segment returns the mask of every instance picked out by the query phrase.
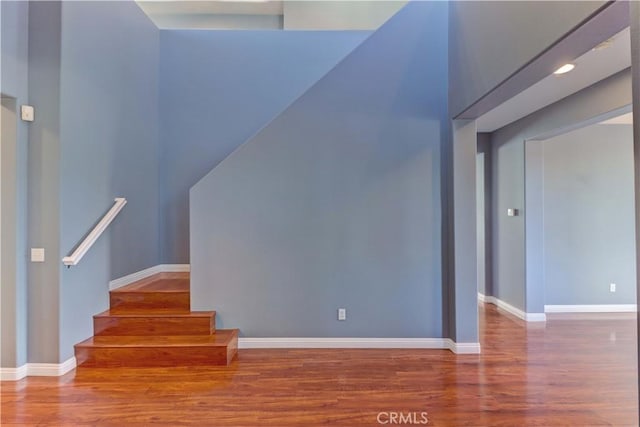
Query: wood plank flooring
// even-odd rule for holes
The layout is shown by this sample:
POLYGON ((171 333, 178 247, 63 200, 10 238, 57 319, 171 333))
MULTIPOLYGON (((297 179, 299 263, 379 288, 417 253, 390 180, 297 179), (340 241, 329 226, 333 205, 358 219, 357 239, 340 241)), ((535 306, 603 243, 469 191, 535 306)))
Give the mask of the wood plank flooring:
POLYGON ((638 409, 635 316, 554 316, 545 324, 526 324, 488 305, 481 308, 481 355, 456 355, 443 350, 239 350, 239 358, 228 367, 151 368, 137 369, 78 369, 58 378, 32 377, 16 382, 1 382, 1 425, 90 426, 193 425, 198 426, 378 426, 378 413, 382 422, 390 420, 391 412, 406 414, 416 413, 414 420, 421 421, 421 412, 427 412, 428 426, 638 426, 638 409))

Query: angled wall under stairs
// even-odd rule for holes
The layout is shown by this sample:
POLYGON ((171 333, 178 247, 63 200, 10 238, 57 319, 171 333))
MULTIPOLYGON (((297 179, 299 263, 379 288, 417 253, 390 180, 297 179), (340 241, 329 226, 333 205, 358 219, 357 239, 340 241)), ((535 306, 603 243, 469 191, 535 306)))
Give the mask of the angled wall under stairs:
POLYGON ((280 113, 366 38, 371 31, 270 31, 172 30, 161 30, 160 43, 160 136, 162 154, 161 161, 161 241, 162 263, 189 263, 189 189, 232 152, 280 113))
POLYGON ((189 273, 160 273, 110 292, 110 309, 94 316, 94 336, 76 345, 75 354, 78 365, 82 367, 153 367, 229 365, 237 355, 238 329, 222 330, 215 328, 215 311, 190 311, 189 273))
POLYGON ((288 108, 222 162, 190 190, 192 306, 203 311, 215 306, 224 322, 240 328, 245 337, 346 337, 439 338, 445 336, 443 314, 441 215, 441 147, 450 139, 447 106, 448 58, 448 6, 446 2, 410 2, 326 74, 288 108), (337 308, 346 308, 347 321, 337 321, 337 308))

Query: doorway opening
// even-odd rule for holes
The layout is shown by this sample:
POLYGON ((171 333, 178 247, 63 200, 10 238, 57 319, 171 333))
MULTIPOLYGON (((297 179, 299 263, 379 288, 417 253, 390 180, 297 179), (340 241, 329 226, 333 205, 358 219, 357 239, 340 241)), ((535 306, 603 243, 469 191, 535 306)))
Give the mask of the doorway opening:
POLYGON ((569 129, 545 134, 525 141, 526 244, 527 296, 543 305, 531 308, 547 313, 635 312, 636 290, 634 180, 632 119, 630 105, 618 110, 594 117, 569 129))

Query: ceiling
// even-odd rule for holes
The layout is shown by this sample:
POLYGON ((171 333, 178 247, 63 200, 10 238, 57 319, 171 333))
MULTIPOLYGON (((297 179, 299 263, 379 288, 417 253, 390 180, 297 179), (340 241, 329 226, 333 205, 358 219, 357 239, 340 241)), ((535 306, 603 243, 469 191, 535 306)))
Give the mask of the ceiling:
POLYGON ((600 45, 572 61, 576 66, 574 70, 568 73, 560 75, 550 75, 477 119, 477 127, 479 132, 491 132, 585 88, 601 80, 627 68, 631 66, 630 32, 628 27, 610 39, 606 46, 600 45))
POLYGON ((208 29, 261 30, 277 29, 292 30, 375 30, 408 2, 400 0, 335 0, 331 1, 321 0, 287 1, 278 0, 264 1, 259 0, 179 1, 137 0, 139 6, 160 29, 208 29))

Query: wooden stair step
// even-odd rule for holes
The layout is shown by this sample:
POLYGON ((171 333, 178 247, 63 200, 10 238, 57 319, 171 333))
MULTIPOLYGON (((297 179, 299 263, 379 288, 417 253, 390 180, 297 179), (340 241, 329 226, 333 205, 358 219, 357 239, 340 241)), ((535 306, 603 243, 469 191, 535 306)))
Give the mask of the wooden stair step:
POLYGON ((126 311, 129 310, 149 310, 154 309, 179 311, 190 311, 190 296, 189 292, 160 293, 138 292, 122 292, 118 293, 110 293, 110 306, 112 310, 126 311))
POLYGON ((75 346, 75 354, 78 366, 89 367, 152 367, 228 365, 237 356, 238 334, 238 329, 217 330, 213 335, 177 336, 94 336, 80 343, 75 346))
POLYGON ((94 335, 140 336, 155 335, 161 336, 194 335, 209 335, 215 332, 215 311, 185 312, 177 312, 154 310, 140 310, 130 311, 109 310, 94 316, 94 335))
POLYGON ((158 309, 163 310, 186 311, 190 311, 190 284, 189 273, 158 273, 117 289, 110 291, 110 309, 122 311, 131 310, 141 310, 158 309))
POLYGON ((113 290, 110 292, 186 292, 190 291, 190 284, 189 273, 158 273, 132 283, 113 290))
POLYGON ((149 315, 153 314, 162 315, 186 315, 193 312, 190 310, 183 309, 181 308, 177 309, 165 308, 125 308, 121 309, 117 308, 112 308, 108 310, 111 314, 118 315, 149 315))

